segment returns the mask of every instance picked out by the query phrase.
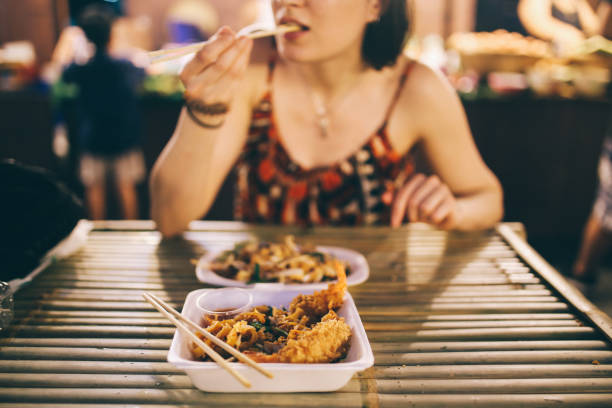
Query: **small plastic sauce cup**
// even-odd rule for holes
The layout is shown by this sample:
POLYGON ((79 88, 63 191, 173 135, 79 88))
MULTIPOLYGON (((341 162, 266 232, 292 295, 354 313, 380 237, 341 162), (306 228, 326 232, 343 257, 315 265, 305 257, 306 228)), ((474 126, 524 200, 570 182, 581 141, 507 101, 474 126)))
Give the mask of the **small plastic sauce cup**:
POLYGON ((204 313, 204 315, 215 320, 220 320, 229 319, 239 314, 247 311, 251 308, 252 302, 252 294, 247 290, 240 288, 223 288, 207 291, 198 297, 195 303, 197 308, 204 313))

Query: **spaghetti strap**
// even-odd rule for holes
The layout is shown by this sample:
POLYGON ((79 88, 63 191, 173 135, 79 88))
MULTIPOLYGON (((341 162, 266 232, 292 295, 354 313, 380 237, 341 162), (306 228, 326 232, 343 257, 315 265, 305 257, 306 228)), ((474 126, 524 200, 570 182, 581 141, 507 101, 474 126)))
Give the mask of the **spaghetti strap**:
POLYGON ((415 65, 415 61, 410 61, 405 68, 403 72, 400 77, 399 82, 394 95, 389 105, 385 114, 383 122, 380 128, 379 132, 382 132, 386 127, 389 119, 396 105, 407 78, 415 65))

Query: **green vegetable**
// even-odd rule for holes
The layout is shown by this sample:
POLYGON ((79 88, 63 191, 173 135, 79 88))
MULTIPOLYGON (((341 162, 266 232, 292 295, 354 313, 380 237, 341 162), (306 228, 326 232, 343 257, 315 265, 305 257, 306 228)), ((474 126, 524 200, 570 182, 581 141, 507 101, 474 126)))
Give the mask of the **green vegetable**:
POLYGON ((260 266, 257 262, 254 266, 254 270, 251 281, 252 280, 254 282, 260 282, 262 281, 260 275, 260 266))
POLYGON ((266 327, 257 321, 254 321, 254 322, 247 323, 259 331, 260 329, 266 327))
POLYGON ((313 257, 318 258, 320 262, 324 262, 325 260, 325 255, 323 253, 319 252, 312 252, 307 255, 309 255, 313 257))
POLYGON ((277 327, 273 327, 272 326, 271 331, 281 336, 288 337, 288 333, 285 331, 277 327))

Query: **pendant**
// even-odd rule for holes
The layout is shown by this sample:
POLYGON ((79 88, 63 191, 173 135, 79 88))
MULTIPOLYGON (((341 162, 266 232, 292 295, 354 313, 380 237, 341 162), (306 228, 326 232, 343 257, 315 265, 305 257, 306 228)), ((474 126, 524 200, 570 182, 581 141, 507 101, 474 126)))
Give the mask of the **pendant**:
POLYGON ((319 118, 319 126, 322 138, 327 138, 328 133, 329 121, 327 117, 325 116, 319 118))
POLYGON ((313 102, 317 119, 318 126, 320 130, 321 138, 327 138, 329 125, 330 121, 328 115, 327 110, 322 102, 316 94, 312 94, 313 96, 313 102))

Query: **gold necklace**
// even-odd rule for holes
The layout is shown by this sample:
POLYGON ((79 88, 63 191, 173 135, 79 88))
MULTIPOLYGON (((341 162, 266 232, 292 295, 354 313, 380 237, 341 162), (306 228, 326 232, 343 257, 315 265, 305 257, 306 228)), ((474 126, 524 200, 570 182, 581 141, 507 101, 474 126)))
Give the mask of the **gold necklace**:
POLYGON ((322 96, 318 93, 313 91, 309 85, 305 77, 300 72, 300 75, 306 86, 305 86, 311 100, 315 115, 316 116, 315 121, 319 131, 321 138, 326 139, 329 134, 329 128, 331 123, 330 116, 333 113, 332 108, 337 109, 337 107, 346 101, 359 82, 359 78, 356 79, 353 84, 341 98, 341 99, 334 104, 334 107, 330 102, 326 106, 322 96))
POLYGON ((321 137, 325 139, 328 136, 330 123, 328 111, 320 95, 312 91, 311 90, 310 94, 316 116, 316 120, 318 125, 321 137))

